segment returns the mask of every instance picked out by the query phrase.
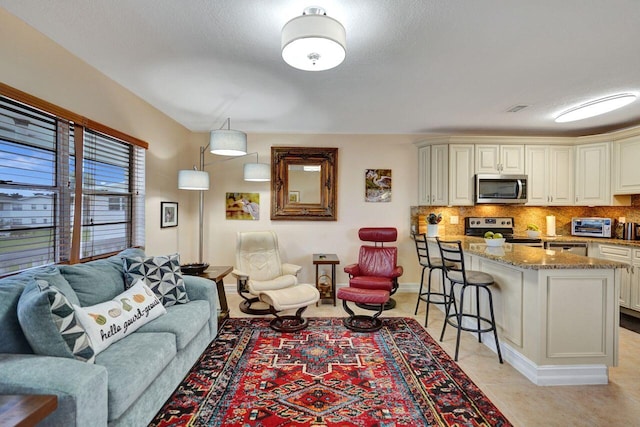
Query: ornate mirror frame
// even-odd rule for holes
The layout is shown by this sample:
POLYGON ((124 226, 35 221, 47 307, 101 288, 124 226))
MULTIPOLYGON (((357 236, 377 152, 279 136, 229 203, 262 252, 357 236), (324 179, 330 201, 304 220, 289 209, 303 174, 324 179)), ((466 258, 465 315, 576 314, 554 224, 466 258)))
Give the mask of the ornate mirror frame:
POLYGON ((310 147, 271 147, 271 220, 310 220, 337 221, 337 190, 338 148, 310 147), (304 203, 304 200, 294 201, 289 199, 289 170, 291 165, 320 165, 320 176, 319 203, 304 203))

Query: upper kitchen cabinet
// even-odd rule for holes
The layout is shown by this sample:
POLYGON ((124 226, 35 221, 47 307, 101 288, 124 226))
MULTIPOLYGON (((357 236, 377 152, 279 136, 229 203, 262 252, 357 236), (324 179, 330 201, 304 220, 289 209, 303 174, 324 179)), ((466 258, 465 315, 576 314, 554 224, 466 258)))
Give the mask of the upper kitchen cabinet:
POLYGON ((611 204, 611 183, 610 179, 611 167, 611 143, 607 142, 603 143, 599 143, 580 145, 576 147, 576 167, 575 190, 575 205, 587 205, 594 206, 611 204))
POLYGON ((525 145, 519 145, 479 144, 475 146, 475 172, 487 174, 525 174, 525 145))
POLYGON ((602 142, 576 146, 575 205, 602 206, 624 205, 626 206, 630 205, 630 196, 614 196, 612 190, 611 160, 612 142, 602 142))
POLYGON ((614 194, 640 194, 640 166, 638 161, 640 158, 640 136, 633 136, 633 137, 622 139, 614 142, 613 147, 613 165, 614 194))
POLYGON ((474 144, 453 144, 449 146, 449 204, 455 206, 465 206, 474 204, 474 144))
POLYGON ((535 206, 545 206, 558 205, 565 206, 574 204, 574 149, 570 146, 561 146, 527 145, 525 151, 526 167, 525 171, 528 177, 528 205, 535 206))
POLYGON ((419 180, 418 184, 419 194, 418 201, 419 205, 448 205, 448 176, 449 170, 448 145, 426 145, 418 148, 419 162, 419 180))

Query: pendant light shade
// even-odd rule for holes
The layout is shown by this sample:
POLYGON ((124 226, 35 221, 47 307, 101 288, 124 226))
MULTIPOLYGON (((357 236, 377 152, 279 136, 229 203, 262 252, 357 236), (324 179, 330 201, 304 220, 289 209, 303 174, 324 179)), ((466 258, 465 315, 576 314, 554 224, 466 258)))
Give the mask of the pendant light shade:
POLYGON ((309 7, 304 10, 303 15, 292 19, 283 26, 281 40, 282 56, 285 62, 295 68, 307 71, 321 71, 331 69, 342 63, 346 55, 346 31, 340 22, 327 16, 323 8, 316 7, 309 7))
POLYGON ((220 129, 211 131, 210 138, 210 153, 225 156, 238 156, 247 154, 247 137, 246 133, 240 131, 229 129, 220 129))
POLYGON ((600 115, 620 108, 634 101, 637 97, 637 95, 629 93, 624 93, 594 100, 574 108, 568 110, 560 114, 555 120, 555 122, 560 123, 576 121, 600 115))
POLYGON ((186 190, 209 190, 209 175, 207 172, 195 170, 180 170, 178 174, 178 188, 186 190))
POLYGON ((247 181, 261 182, 270 181, 270 165, 263 163, 245 163, 244 166, 244 180, 247 181))

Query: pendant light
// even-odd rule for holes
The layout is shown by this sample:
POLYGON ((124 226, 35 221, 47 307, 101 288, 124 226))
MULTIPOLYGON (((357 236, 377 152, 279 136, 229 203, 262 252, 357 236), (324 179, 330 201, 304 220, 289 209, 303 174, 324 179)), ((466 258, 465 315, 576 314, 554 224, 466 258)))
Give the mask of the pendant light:
POLYGON ((285 62, 295 68, 306 71, 321 71, 333 68, 342 63, 346 55, 346 34, 345 29, 339 21, 327 16, 325 10, 319 7, 307 7, 301 16, 294 18, 285 24, 282 30, 281 40, 282 56, 285 62))

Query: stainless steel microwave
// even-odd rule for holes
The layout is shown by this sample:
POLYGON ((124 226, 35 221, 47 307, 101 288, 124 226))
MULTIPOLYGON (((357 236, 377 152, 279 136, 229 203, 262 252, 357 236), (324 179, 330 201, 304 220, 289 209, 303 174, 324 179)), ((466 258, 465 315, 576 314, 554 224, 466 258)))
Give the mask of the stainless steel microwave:
POLYGON ((612 234, 612 227, 613 221, 611 218, 589 217, 586 218, 574 217, 571 223, 571 234, 575 236, 600 237, 610 238, 612 234))
POLYGON ((487 174, 476 174, 475 185, 475 204, 522 204, 527 203, 528 199, 527 194, 527 175, 509 175, 487 174))

